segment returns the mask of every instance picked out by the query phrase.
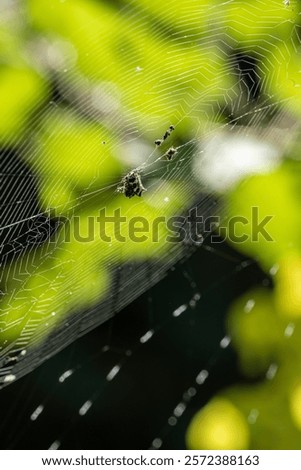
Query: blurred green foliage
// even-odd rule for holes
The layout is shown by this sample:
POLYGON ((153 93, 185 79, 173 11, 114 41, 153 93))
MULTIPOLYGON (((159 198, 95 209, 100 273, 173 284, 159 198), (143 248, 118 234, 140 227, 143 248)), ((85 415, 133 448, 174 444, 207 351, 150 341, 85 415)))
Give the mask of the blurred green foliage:
MULTIPOLYGON (((231 307, 228 318, 228 331, 234 346, 238 352, 241 369, 246 377, 257 380, 254 385, 232 387, 220 394, 219 401, 212 400, 195 418, 191 423, 187 437, 189 446, 193 448, 254 449, 301 449, 301 402, 300 397, 301 383, 300 379, 301 365, 301 259, 300 215, 301 211, 300 186, 300 162, 288 162, 273 173, 255 176, 244 181, 226 197, 229 210, 229 220, 239 214, 248 220, 248 225, 237 224, 235 236, 247 234, 249 239, 240 243, 234 243, 235 248, 255 258, 273 279, 274 283, 273 290, 261 288, 256 289, 239 298, 231 307), (256 229, 251 216, 252 207, 259 207, 260 221, 267 216, 273 216, 265 228, 274 241, 268 241, 260 235, 258 241, 254 241, 256 229), (240 415, 240 423, 228 406, 229 402, 240 415), (224 425, 223 431, 219 438, 218 429, 224 425), (234 436, 233 440, 229 439, 229 434, 234 436), (209 409, 211 414, 208 419, 209 409)), ((229 242, 233 237, 230 227, 228 227, 229 242)))

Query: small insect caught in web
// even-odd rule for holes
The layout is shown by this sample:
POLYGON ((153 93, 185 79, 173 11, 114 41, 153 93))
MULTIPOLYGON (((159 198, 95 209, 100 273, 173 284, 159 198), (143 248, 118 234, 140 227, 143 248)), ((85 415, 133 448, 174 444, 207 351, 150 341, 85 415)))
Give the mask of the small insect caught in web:
POLYGON ((160 139, 158 139, 154 142, 156 146, 160 146, 170 135, 173 130, 174 132, 175 127, 172 125, 170 125, 170 126, 166 131, 162 138, 160 139))
POLYGON ((143 186, 140 172, 137 170, 131 170, 127 175, 123 177, 120 183, 117 188, 117 192, 119 193, 123 193, 126 197, 130 198, 136 195, 140 197, 145 190, 146 192, 146 188, 143 186))
POLYGON ((168 151, 163 154, 162 159, 167 159, 165 160, 171 161, 173 158, 177 153, 177 148, 171 147, 167 150, 168 151))
POLYGON ((290 0, 283 0, 283 3, 285 7, 291 6, 290 5, 290 0))

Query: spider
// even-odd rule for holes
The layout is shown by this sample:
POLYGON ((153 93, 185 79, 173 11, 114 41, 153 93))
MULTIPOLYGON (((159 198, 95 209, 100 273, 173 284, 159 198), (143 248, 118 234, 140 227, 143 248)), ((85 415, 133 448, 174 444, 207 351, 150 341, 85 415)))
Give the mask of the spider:
POLYGON ((143 191, 146 191, 146 189, 143 185, 141 179, 140 172, 137 170, 131 170, 127 175, 123 177, 120 183, 117 188, 117 192, 122 193, 127 197, 130 198, 136 195, 140 197, 141 197, 143 191))

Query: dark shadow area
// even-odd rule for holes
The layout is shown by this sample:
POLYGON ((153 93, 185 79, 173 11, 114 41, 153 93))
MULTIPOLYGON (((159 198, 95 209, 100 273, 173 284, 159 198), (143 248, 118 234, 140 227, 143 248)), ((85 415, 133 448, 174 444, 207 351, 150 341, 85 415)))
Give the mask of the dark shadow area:
POLYGON ((48 449, 54 441, 58 441, 61 449, 148 449, 156 436, 162 439, 162 448, 171 449, 185 448, 185 430, 192 416, 199 409, 219 390, 242 379, 237 369, 235 352, 231 348, 221 349, 220 341, 225 335, 225 316, 230 303, 241 294, 252 286, 267 283, 267 278, 256 264, 237 254, 225 244, 218 244, 218 252, 208 239, 189 259, 176 265, 162 281, 135 301, 112 319, 81 338, 26 376, 0 391, 1 415, 0 435, 2 449, 48 449), (168 421, 178 403, 182 401, 190 387, 196 387, 196 394, 187 404, 186 409, 175 425, 170 425, 168 421), (209 372, 208 380, 201 386, 196 385, 195 378, 203 368, 209 372), (188 307, 180 316, 174 317, 173 312, 184 303, 188 307), (82 407, 87 401, 92 406, 83 416, 82 407), (146 342, 140 340, 150 330, 153 336, 146 342), (34 419, 34 411, 41 405, 43 409, 39 416, 34 419), (117 365, 120 369, 112 379, 108 379, 117 365), (61 375, 69 371, 70 375, 63 380, 61 375), (195 298, 199 298, 197 302, 191 302, 195 298))

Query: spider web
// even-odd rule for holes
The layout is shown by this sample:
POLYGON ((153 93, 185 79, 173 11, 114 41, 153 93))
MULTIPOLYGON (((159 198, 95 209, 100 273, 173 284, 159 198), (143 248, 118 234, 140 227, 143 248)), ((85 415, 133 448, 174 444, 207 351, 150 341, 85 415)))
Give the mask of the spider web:
MULTIPOLYGON (((181 419, 183 428, 192 412, 191 404, 200 387, 217 374, 215 367, 219 357, 226 361, 230 342, 223 328, 223 316, 237 289, 227 296, 222 287, 246 271, 250 283, 269 282, 251 260, 245 259, 221 243, 217 246, 209 241, 210 229, 198 226, 198 241, 190 237, 196 226, 185 224, 187 237, 177 244, 153 243, 141 248, 128 240, 117 247, 94 240, 90 243, 66 242, 62 235, 73 229, 78 218, 86 227, 87 216, 95 217, 100 208, 122 207, 128 217, 186 216, 193 207, 205 218, 218 214, 221 220, 226 214, 220 202, 224 191, 246 174, 273 168, 287 151, 298 131, 297 104, 286 93, 286 83, 278 89, 279 62, 285 62, 286 77, 293 87, 298 86, 288 67, 290 59, 300 46, 297 23, 299 10, 296 1, 288 7, 278 1, 256 1, 252 7, 245 2, 170 2, 162 9, 158 3, 141 0, 113 6, 103 2, 91 3, 91 12, 70 32, 40 14, 37 1, 3 5, 3 16, 20 41, 26 36, 25 44, 16 47, 44 81, 34 106, 25 108, 26 123, 19 134, 1 137, 1 287, 3 308, 1 314, 0 384, 5 387, 25 375, 47 360, 44 367, 55 369, 50 381, 53 397, 64 386, 67 395, 91 364, 97 363, 97 378, 89 384, 89 390, 79 390, 75 405, 63 417, 63 433, 48 436, 42 446, 68 448, 68 438, 97 402, 108 403, 110 393, 117 394, 117 377, 125 382, 131 373, 140 374, 144 359, 151 370, 143 382, 157 381, 164 385, 164 364, 156 372, 148 362, 168 346, 174 359, 192 366, 182 380, 175 380, 176 393, 166 392, 163 417, 154 421, 141 446, 178 446, 168 437, 181 419), (132 169, 138 169, 148 191, 141 197, 128 200, 115 192, 123 176, 132 169), (208 292, 218 293, 220 289, 224 294, 219 323, 211 325, 205 313, 208 292), (101 325, 96 331, 100 341, 87 360, 77 353, 80 338, 101 325), (199 342, 190 331, 194 327, 200 332, 208 329, 215 338, 213 346, 206 345, 205 336, 199 342), (64 351, 65 368, 50 358, 69 345, 70 357, 64 351), (161 137, 171 124, 176 128, 160 147, 153 142, 161 137), (190 340, 177 347, 174 343, 182 327, 190 340), (162 157, 171 145, 178 149, 170 163, 162 157), (252 19, 236 23, 235 12, 240 9, 252 19), (242 154, 253 147, 252 164, 242 154), (128 305, 140 313, 132 318, 128 305), (264 29, 255 19, 259 10, 264 29), (135 371, 130 365, 141 360, 135 371), (215 263, 218 273, 208 267, 215 263), (246 39, 242 37, 246 28, 249 32, 246 39)), ((28 407, 19 415, 24 434, 17 432, 7 446, 26 445, 26 430, 45 420, 54 400, 47 391, 38 391, 32 402, 38 404, 28 417, 28 407)), ((62 18, 70 10, 84 12, 83 2, 49 2, 62 18)), ((245 289, 247 282, 244 277, 239 289, 245 289)), ((30 378, 21 383, 30 388, 30 378)), ((131 396, 142 397, 136 389, 131 396)), ((139 378, 132 382, 139 388, 139 378)))

